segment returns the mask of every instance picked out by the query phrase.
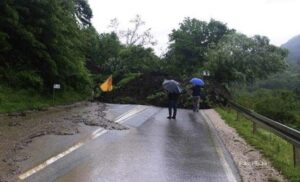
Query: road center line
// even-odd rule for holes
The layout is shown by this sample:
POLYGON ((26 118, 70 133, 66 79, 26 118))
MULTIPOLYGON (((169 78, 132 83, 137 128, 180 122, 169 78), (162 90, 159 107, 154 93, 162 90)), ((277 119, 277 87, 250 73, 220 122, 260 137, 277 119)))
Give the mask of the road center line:
MULTIPOLYGON (((108 132, 110 130, 106 130, 104 129, 100 128, 96 130, 95 130, 88 138, 81 142, 79 142, 63 152, 57 155, 50 158, 44 162, 33 168, 19 175, 18 177, 20 180, 24 180, 34 174, 42 170, 48 166, 62 158, 71 153, 79 148, 83 146, 88 142, 95 139, 104 134, 108 132)), ((114 122, 120 123, 122 122, 123 123, 134 115, 143 111, 147 108, 146 107, 140 106, 136 106, 136 107, 123 114, 116 118, 115 118, 114 122)))
POLYGON ((137 107, 130 112, 129 112, 126 114, 122 116, 117 118, 115 121, 117 123, 123 123, 127 120, 131 118, 133 116, 147 109, 147 107, 143 106, 137 106, 137 107))

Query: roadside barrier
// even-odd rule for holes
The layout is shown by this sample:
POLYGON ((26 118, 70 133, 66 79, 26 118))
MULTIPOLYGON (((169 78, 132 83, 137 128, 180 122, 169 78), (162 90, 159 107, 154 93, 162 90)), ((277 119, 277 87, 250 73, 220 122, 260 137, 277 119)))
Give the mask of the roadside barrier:
POLYGON ((294 129, 280 123, 269 118, 259 114, 253 111, 223 97, 232 108, 237 111, 237 114, 236 119, 238 120, 241 114, 245 115, 244 116, 252 121, 252 127, 253 125, 252 132, 256 134, 257 128, 258 126, 271 132, 284 139, 293 145, 293 159, 294 167, 298 166, 299 168, 300 166, 300 131, 294 129))

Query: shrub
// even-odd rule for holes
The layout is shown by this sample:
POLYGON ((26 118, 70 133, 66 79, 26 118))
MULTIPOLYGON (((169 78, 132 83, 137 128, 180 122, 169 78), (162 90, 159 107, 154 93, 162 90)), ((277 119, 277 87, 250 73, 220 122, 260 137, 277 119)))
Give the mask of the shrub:
POLYGON ((21 87, 29 88, 33 88, 37 90, 42 90, 43 86, 43 80, 36 72, 32 71, 21 71, 16 74, 17 81, 16 85, 20 86, 21 87))
POLYGON ((159 92, 157 92, 148 96, 147 97, 146 99, 148 100, 146 101, 154 105, 162 106, 166 105, 166 101, 165 101, 167 97, 165 92, 161 91, 159 92))
POLYGON ((299 99, 296 94, 290 91, 286 90, 278 90, 258 89, 253 92, 241 91, 235 96, 236 101, 242 105, 249 108, 254 110, 259 113, 277 121, 295 128, 300 129, 300 119, 299 113, 300 103, 299 99))
POLYGON ((118 82, 117 86, 120 88, 121 88, 127 85, 128 83, 141 75, 141 73, 127 73, 129 74, 125 74, 123 78, 118 82))

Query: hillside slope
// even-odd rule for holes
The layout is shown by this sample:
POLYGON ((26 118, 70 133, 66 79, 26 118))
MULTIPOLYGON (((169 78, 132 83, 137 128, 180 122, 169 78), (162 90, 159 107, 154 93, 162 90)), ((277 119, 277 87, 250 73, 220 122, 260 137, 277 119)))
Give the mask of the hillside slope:
POLYGON ((300 35, 297 35, 281 46, 281 47, 285 48, 289 50, 288 61, 290 64, 294 64, 295 63, 299 65, 300 65, 300 35))

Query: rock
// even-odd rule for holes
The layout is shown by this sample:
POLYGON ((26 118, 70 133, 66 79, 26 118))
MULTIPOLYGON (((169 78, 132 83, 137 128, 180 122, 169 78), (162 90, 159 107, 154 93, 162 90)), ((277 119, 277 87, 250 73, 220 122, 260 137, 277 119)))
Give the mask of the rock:
POLYGON ((21 155, 20 156, 16 156, 13 160, 15 162, 21 162, 26 160, 30 158, 29 156, 21 155))
POLYGON ((235 142, 240 142, 240 140, 236 139, 232 140, 235 142))
POLYGON ((19 173, 20 173, 20 169, 16 168, 17 169, 11 169, 9 170, 11 174, 15 175, 19 173))
POLYGON ((0 177, 0 182, 7 182, 9 181, 2 179, 4 178, 0 177))
POLYGON ((74 131, 60 131, 54 133, 57 135, 74 135, 80 131, 76 130, 74 131))
POLYGON ((37 133, 36 133, 29 136, 29 139, 31 139, 42 136, 46 135, 48 133, 46 131, 42 131, 37 133))

